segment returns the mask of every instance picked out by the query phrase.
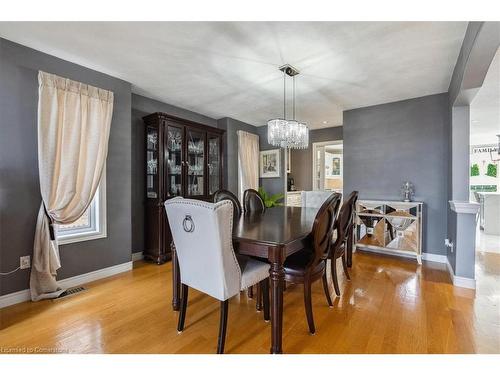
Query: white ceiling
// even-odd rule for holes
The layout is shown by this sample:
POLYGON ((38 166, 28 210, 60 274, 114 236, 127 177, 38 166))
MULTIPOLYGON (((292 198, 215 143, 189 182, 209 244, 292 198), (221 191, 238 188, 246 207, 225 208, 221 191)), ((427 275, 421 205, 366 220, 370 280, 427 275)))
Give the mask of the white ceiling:
POLYGON ((268 119, 282 116, 282 75, 277 68, 287 62, 299 69, 301 73, 296 79, 297 89, 297 118, 308 123, 313 128, 342 125, 342 110, 390 102, 447 91, 467 26, 466 22, 150 22, 62 22, 32 22, 16 23, 0 22, 0 36, 10 40, 131 82, 133 86, 133 92, 216 118, 228 116, 257 126, 264 125, 268 119))
POLYGON ((489 68, 482 86, 479 90, 470 107, 471 128, 471 144, 491 143, 495 143, 497 140, 496 134, 500 134, 500 47, 496 53, 494 58, 489 68))

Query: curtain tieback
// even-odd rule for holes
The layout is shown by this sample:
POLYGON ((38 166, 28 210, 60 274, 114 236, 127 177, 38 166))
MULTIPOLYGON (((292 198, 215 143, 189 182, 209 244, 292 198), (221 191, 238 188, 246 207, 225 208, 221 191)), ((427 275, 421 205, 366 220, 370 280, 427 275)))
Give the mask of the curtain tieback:
POLYGON ((45 203, 43 203, 44 211, 49 221, 49 228, 50 240, 53 241, 55 240, 55 234, 54 230, 53 221, 46 208, 45 203))

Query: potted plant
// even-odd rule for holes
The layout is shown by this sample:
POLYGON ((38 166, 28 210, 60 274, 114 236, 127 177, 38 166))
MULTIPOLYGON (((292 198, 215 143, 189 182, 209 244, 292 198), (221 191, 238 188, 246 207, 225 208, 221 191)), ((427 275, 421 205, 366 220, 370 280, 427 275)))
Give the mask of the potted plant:
POLYGON ((284 197, 284 193, 279 193, 271 195, 270 195, 265 191, 263 187, 259 187, 258 192, 259 194, 263 200, 266 208, 269 208, 283 205, 284 204, 278 201, 282 200, 284 197))

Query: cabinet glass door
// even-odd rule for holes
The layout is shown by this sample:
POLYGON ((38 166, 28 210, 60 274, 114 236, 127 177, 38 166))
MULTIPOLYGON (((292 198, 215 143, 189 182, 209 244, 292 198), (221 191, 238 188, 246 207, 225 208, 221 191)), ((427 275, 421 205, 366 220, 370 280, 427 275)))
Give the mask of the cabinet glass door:
POLYGON ((205 161, 204 150, 205 152, 205 133, 195 130, 187 129, 186 138, 187 136, 187 151, 186 156, 187 172, 187 196, 203 196, 204 194, 205 161))
POLYGON ((220 182, 221 178, 220 171, 220 137, 217 135, 213 135, 209 134, 208 137, 208 194, 211 195, 220 189, 220 182))
POLYGON ((173 197, 182 195, 182 128, 171 126, 167 126, 166 143, 166 155, 165 159, 167 164, 166 183, 166 193, 167 197, 173 197))
POLYGON ((158 130, 154 127, 147 127, 147 134, 146 157, 146 174, 147 194, 147 198, 151 198, 153 199, 158 198, 158 134, 158 130))

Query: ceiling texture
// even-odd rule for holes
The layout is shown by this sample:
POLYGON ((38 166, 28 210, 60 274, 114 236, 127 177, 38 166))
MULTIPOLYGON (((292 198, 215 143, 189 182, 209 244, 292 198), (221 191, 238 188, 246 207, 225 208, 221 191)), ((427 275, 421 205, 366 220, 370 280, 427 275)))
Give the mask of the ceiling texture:
POLYGON ((258 126, 265 125, 268 119, 283 116, 283 75, 278 69, 282 64, 290 64, 301 72, 296 78, 296 117, 314 129, 342 125, 342 110, 362 107, 439 93, 447 91, 467 26, 466 22, 25 22, 0 22, 0 36, 10 40, 127 81, 133 84, 133 92, 215 118, 230 117, 258 126))
POLYGON ((473 100, 470 107, 471 128, 471 144, 494 143, 498 140, 496 136, 500 134, 500 47, 496 53, 487 73, 482 86, 473 100))

